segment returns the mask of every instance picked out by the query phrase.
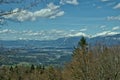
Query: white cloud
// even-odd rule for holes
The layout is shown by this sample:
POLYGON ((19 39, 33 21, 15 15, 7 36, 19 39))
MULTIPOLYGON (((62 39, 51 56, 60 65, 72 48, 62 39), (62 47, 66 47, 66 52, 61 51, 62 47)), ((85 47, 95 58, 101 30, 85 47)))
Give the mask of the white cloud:
POLYGON ((120 26, 115 26, 117 27, 113 27, 112 30, 119 30, 120 28, 120 26))
POLYGON ((75 32, 77 33, 72 34, 74 33, 68 35, 68 37, 78 36, 82 36, 89 37, 89 36, 82 32, 75 32))
POLYGON ((88 29, 84 28, 79 31, 88 31, 86 30, 88 29))
POLYGON ((99 27, 103 30, 106 30, 107 25, 106 27, 106 25, 102 25, 99 27))
POLYGON ((67 4, 78 5, 80 3, 76 0, 61 0, 60 3, 61 4, 67 4))
MULTIPOLYGON (((8 15, 6 15, 3 17, 10 19, 21 21, 31 20, 32 21, 37 19, 35 18, 42 18, 40 17, 49 18, 56 18, 56 17, 64 15, 64 11, 62 11, 60 10, 60 6, 58 6, 52 3, 49 3, 46 8, 44 8, 34 12, 32 12, 25 10, 21 10, 20 12, 8 15)), ((14 12, 20 10, 17 8, 12 11, 14 12)))
POLYGON ((109 16, 108 15, 107 20, 120 20, 120 15, 116 16, 109 16))
POLYGON ((2 30, 0 30, 0 34, 4 34, 9 33, 7 34, 12 33, 16 33, 14 30, 6 29, 2 30))
POLYGON ((57 14, 50 17, 51 19, 54 18, 64 15, 64 11, 60 11, 62 12, 58 12, 57 14))
POLYGON ((26 38, 20 38, 22 37, 18 38, 18 40, 29 40, 26 38))
POLYGON ((120 9, 120 3, 119 3, 112 8, 114 9, 120 9))
POLYGON ((103 25, 99 27, 102 28, 102 29, 106 27, 107 26, 103 25))
POLYGON ((93 35, 93 37, 100 36, 106 36, 111 35, 120 34, 118 32, 106 31, 102 31, 104 32, 98 33, 95 35, 93 35))
POLYGON ((47 4, 47 7, 53 10, 60 8, 61 7, 53 4, 54 3, 51 3, 47 4))

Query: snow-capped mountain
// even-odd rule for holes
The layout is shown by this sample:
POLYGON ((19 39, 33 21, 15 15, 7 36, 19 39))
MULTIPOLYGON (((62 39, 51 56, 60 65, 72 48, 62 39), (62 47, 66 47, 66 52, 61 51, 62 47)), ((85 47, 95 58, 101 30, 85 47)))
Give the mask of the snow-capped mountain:
MULTIPOLYGON (((71 36, 73 37, 69 36, 71 37, 66 37, 60 38, 56 40, 38 41, 40 40, 21 40, 7 41, 1 40, 0 43, 1 45, 9 47, 55 47, 59 48, 60 47, 65 48, 67 47, 72 48, 77 45, 78 41, 80 40, 82 36, 71 36)), ((110 35, 105 35, 93 37, 89 38, 90 37, 85 37, 87 41, 90 45, 94 45, 98 43, 100 44, 104 44, 109 46, 114 45, 120 45, 120 34, 108 34, 110 35)))

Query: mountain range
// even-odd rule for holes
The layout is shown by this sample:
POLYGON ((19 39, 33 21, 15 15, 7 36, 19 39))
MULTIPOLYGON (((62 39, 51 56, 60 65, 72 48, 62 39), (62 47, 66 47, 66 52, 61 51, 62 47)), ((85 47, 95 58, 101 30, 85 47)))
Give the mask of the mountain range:
MULTIPOLYGON (((78 42, 81 38, 83 36, 74 36, 70 37, 65 37, 54 40, 42 40, 44 41, 36 40, 0 40, 1 47, 2 46, 13 48, 15 47, 16 49, 16 47, 31 48, 38 48, 36 47, 41 48, 72 48, 76 46, 78 42)), ((85 37, 89 45, 93 45, 102 44, 109 46, 114 45, 120 45, 120 34, 115 34, 113 35, 109 35, 105 36, 105 35, 93 37, 89 38, 91 37, 85 37)))

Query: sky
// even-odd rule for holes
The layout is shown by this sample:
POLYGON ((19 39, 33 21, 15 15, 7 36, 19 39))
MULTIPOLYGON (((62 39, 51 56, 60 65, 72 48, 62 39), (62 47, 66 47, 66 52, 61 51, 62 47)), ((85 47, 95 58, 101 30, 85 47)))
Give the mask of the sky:
MULTIPOLYGON (((23 9, 18 13, 11 14, 2 16, 3 17, 6 19, 8 19, 7 23, 4 25, 0 25, 0 39, 3 40, 53 40, 64 37, 83 36, 92 37, 104 35, 108 35, 119 34, 120 32, 120 0, 46 0, 45 2, 43 1, 40 2, 35 6, 29 9, 23 9)), ((26 0, 29 1, 29 2, 25 2, 18 5, 19 4, 1 4, 0 7, 1 10, 8 10, 12 9, 13 12, 20 10, 20 8, 26 5, 32 0, 26 0)))

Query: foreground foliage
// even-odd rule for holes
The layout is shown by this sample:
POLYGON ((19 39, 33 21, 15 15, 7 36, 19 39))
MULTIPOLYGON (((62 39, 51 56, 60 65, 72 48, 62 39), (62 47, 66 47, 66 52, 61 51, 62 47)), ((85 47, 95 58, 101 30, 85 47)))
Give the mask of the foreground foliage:
POLYGON ((108 47, 110 48, 103 46, 97 46, 90 49, 86 41, 83 37, 78 44, 77 48, 73 51, 73 56, 71 62, 67 63, 63 69, 59 68, 55 68, 51 66, 47 67, 41 66, 42 65, 34 66, 35 65, 27 66, 4 66, 0 68, 0 80, 120 80, 120 46, 108 47))

